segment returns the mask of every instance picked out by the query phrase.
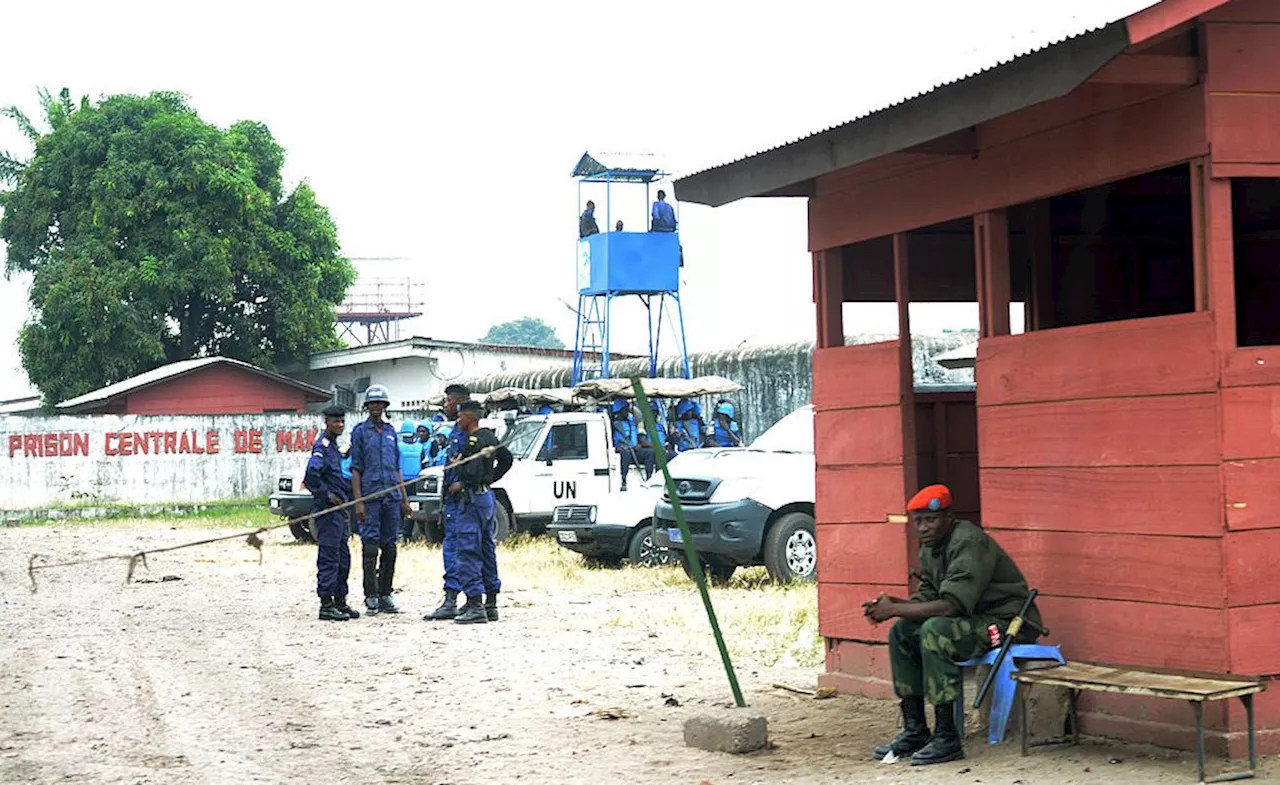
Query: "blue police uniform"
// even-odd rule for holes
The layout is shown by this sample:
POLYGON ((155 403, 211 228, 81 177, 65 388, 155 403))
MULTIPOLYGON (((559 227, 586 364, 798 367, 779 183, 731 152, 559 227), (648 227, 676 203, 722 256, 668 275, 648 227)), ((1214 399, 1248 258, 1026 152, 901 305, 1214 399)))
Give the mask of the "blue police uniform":
MULTIPOLYGON (((350 565, 347 512, 341 510, 316 517, 317 563, 317 594, 321 597, 333 597, 342 605, 347 594, 350 565)), ((325 433, 314 444, 305 472, 304 483, 313 496, 311 512, 316 513, 337 505, 328 497, 333 493, 343 504, 352 500, 352 488, 349 480, 342 472, 343 459, 336 443, 325 433)))
POLYGON ((689 399, 682 399, 677 406, 677 421, 675 426, 678 436, 677 451, 681 452, 701 447, 703 440, 703 424, 701 420, 701 407, 697 402, 689 399))
POLYGON ((716 447, 728 447, 741 446, 739 427, 734 417, 735 411, 733 405, 723 401, 716 408, 716 416, 713 422, 713 441, 716 447), (727 417, 728 425, 726 426, 720 415, 727 417))
MULTIPOLYGON (((456 469, 445 468, 442 478, 441 491, 443 496, 444 532, 442 547, 444 568, 444 588, 446 592, 461 592, 463 587, 458 578, 458 526, 457 521, 461 505, 461 496, 453 497, 448 494, 447 490, 458 478, 456 469)), ((459 425, 455 424, 449 435, 444 454, 444 465, 452 463, 461 456, 465 446, 467 435, 459 425)))
POLYGON ((457 544, 457 577, 470 607, 477 608, 482 594, 486 599, 484 612, 477 611, 469 620, 464 612, 457 620, 463 622, 472 621, 497 620, 496 599, 501 587, 497 566, 495 535, 498 502, 489 484, 502 478, 513 462, 511 454, 502 447, 490 429, 479 429, 473 433, 463 435, 461 456, 466 457, 474 455, 484 448, 491 446, 498 448, 495 458, 474 460, 457 472, 457 479, 464 487, 457 495, 455 524, 457 544))
MULTIPOLYGON (((372 611, 380 597, 390 599, 401 516, 402 493, 397 487, 389 493, 365 502, 366 520, 358 525, 362 547, 363 574, 366 603, 372 611)), ((399 454, 397 434, 392 426, 384 421, 380 430, 369 419, 358 423, 352 431, 350 452, 352 470, 361 474, 361 492, 364 496, 399 485, 399 454)))

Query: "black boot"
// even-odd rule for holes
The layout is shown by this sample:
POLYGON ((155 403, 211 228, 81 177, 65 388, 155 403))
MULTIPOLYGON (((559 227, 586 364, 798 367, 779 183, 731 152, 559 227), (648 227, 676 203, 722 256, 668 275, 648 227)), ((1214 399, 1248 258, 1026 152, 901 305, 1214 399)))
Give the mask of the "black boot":
POLYGON ((488 618, 480 597, 472 597, 468 596, 465 604, 462 610, 454 620, 457 623, 465 624, 480 623, 486 623, 488 618))
POLYGON ((446 590, 444 599, 442 603, 438 608, 423 616, 424 620, 447 620, 454 619, 458 614, 457 601, 458 591, 446 590))
POLYGON ((332 621, 344 621, 348 620, 347 614, 338 609, 335 605, 332 596, 321 597, 321 605, 318 618, 321 620, 332 621))
POLYGON ((497 598, 498 592, 486 593, 485 598, 484 607, 488 622, 495 622, 499 620, 499 614, 497 606, 497 598))
POLYGON ((379 548, 376 542, 362 541, 362 549, 363 587, 366 607, 368 615, 374 615, 378 612, 377 605, 377 599, 379 595, 378 586, 378 563, 379 548))
POLYGON ((964 755, 961 742, 955 724, 954 703, 935 705, 935 730, 933 736, 925 746, 913 754, 911 760, 911 766, 938 764, 963 759, 964 755))
POLYGON ((339 597, 334 596, 334 607, 345 614, 351 619, 355 619, 360 618, 360 613, 356 610, 347 604, 346 595, 339 597))
POLYGON ((927 745, 930 740, 930 733, 926 720, 925 705, 923 697, 902 698, 900 705, 904 723, 903 729, 891 742, 875 747, 873 753, 877 760, 882 759, 891 752, 898 758, 909 756, 927 745))

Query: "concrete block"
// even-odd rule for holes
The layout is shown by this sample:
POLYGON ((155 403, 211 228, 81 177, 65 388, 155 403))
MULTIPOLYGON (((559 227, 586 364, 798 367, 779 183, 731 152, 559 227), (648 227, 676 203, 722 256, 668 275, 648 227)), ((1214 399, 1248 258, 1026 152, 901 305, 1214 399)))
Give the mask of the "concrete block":
POLYGON ((760 714, 753 713, 746 709, 735 708, 714 710, 690 717, 684 724, 684 739, 687 746, 709 751, 739 754, 764 748, 768 743, 766 718, 760 714))

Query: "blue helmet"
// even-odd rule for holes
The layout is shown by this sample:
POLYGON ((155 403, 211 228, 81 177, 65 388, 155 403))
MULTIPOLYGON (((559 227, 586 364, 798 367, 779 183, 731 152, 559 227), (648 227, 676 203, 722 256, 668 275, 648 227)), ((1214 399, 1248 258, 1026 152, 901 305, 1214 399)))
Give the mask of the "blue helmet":
POLYGON ((700 417, 702 413, 700 405, 696 400, 687 398, 681 399, 677 405, 677 416, 683 418, 687 416, 700 417))
POLYGON ((627 401, 623 399, 616 399, 610 403, 610 411, 614 414, 618 414, 625 411, 630 407, 627 401))
POLYGON ((650 408, 656 413, 661 413, 664 407, 661 399, 655 398, 650 398, 649 401, 650 408))
POLYGON ((372 402, 380 402, 390 405, 389 392, 385 386, 378 384, 374 384, 367 388, 364 395, 364 404, 366 405, 372 402))
POLYGON ((443 414, 438 413, 432 416, 432 422, 440 423, 445 421, 446 419, 443 414))
POLYGON ((407 420, 402 423, 399 429, 399 432, 402 436, 415 434, 416 430, 416 425, 412 422, 407 420))
POLYGON ((415 430, 422 430, 424 429, 431 433, 432 428, 432 423, 425 421, 417 423, 415 430))
POLYGON ((735 412, 733 404, 727 401, 722 401, 717 404, 715 411, 716 414, 723 414, 732 419, 734 418, 735 412))

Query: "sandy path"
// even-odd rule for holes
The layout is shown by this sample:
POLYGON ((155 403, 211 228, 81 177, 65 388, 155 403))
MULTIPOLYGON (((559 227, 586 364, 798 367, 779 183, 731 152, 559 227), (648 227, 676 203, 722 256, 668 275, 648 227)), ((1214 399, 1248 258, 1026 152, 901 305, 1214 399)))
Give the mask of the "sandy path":
MULTIPOLYGON (((196 539, 199 531, 82 526, 0 530, 0 609, 5 621, 0 646, 0 783, 451 783, 831 783, 1191 783, 1195 772, 1186 756, 1106 746, 1043 750, 1021 759, 1014 744, 993 749, 971 741, 969 760, 924 770, 867 761, 868 747, 895 732, 896 714, 892 704, 843 697, 823 702, 779 692, 771 683, 812 686, 815 671, 737 663, 749 704, 768 715, 774 749, 740 758, 686 749, 680 734, 686 713, 729 698, 718 658, 690 656, 661 622, 662 612, 699 613, 695 595, 674 590, 606 596, 509 588, 501 623, 470 627, 422 622, 421 613, 437 599, 433 586, 403 585, 397 599, 408 613, 336 624, 315 622, 309 547, 271 545, 260 568, 252 551, 237 543, 183 551, 153 559, 150 578, 178 574, 182 581, 124 584, 120 562, 47 574, 34 596, 26 586, 26 556, 36 551, 60 560, 196 539), (592 710, 623 708, 624 719, 600 719, 592 710), (620 617, 638 620, 634 626, 615 624, 620 617)), ((409 551, 402 560, 438 558, 433 552, 409 551)))

